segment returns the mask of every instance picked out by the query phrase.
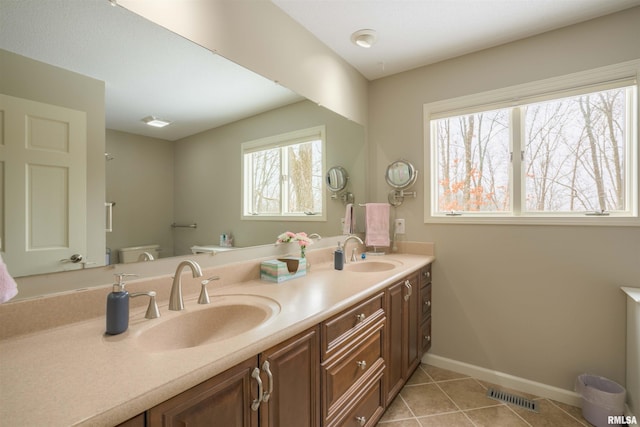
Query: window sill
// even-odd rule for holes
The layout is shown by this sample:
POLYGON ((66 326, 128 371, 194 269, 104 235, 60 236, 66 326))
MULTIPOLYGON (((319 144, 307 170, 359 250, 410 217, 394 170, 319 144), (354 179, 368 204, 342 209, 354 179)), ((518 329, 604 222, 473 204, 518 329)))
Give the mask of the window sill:
POLYGON ((424 224, 454 224, 477 225, 535 225, 558 226, 640 226, 640 218, 636 217, 609 216, 561 217, 521 216, 500 216, 484 217, 469 215, 461 215, 459 216, 428 216, 424 218, 424 224))

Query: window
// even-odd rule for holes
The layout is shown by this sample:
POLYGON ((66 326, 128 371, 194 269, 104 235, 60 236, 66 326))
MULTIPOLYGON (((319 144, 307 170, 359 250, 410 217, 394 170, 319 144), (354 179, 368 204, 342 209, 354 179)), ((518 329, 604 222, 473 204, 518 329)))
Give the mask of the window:
POLYGON ((547 91, 536 94, 534 85, 525 88, 528 93, 516 100, 511 95, 506 100, 494 99, 506 96, 506 91, 443 103, 425 105, 425 139, 431 150, 426 150, 431 166, 430 184, 431 198, 426 201, 425 220, 430 222, 547 223, 581 224, 602 223, 638 225, 637 86, 633 77, 568 89, 547 91), (445 106, 456 106, 452 110, 436 111, 445 106), (465 103, 478 105, 479 100, 481 107, 467 107, 465 103))
POLYGON ((325 128, 321 126, 271 137, 242 144, 243 168, 243 219, 278 219, 321 220, 326 219, 322 172, 324 167, 325 128))

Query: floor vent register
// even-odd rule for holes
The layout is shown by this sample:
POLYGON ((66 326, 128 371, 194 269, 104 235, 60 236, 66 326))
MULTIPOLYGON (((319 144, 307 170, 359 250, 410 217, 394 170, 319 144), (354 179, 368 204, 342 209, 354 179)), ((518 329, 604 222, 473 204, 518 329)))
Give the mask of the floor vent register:
POLYGON ((518 406, 534 412, 538 412, 537 405, 533 400, 528 399, 509 393, 491 388, 487 391, 487 395, 489 398, 518 406))

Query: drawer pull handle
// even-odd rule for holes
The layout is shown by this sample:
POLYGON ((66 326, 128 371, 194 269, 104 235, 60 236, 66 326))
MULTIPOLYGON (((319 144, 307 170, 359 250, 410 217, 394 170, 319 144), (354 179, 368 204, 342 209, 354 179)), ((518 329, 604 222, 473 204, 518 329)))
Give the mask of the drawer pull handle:
POLYGON ((425 278, 426 277, 429 278, 430 277, 430 273, 429 271, 425 271, 423 274, 425 278))
POLYGON ((431 307, 431 302, 430 300, 426 300, 424 303, 425 306, 430 307, 431 307))
POLYGON ((430 343, 431 339, 430 335, 425 335, 424 338, 428 343, 429 341, 430 343))
POLYGON ((262 370, 266 372, 269 382, 268 391, 264 393, 262 400, 262 401, 266 403, 268 402, 273 391, 273 376, 271 371, 270 370, 270 365, 269 361, 265 361, 262 366, 262 370))
POLYGON ((360 323, 364 321, 366 317, 367 316, 363 313, 359 314, 357 314, 356 317, 357 322, 360 323))
POLYGON ((356 363, 362 370, 366 369, 367 364, 365 360, 361 360, 363 361, 356 361, 356 363))
POLYGON ((252 373, 251 377, 255 379, 258 384, 258 397, 252 401, 251 405, 251 409, 256 412, 259 408, 262 400, 263 394, 263 386, 262 381, 260 377, 260 369, 256 367, 252 372, 252 373))
POLYGON ((404 284, 407 289, 407 293, 404 297, 405 301, 409 301, 410 297, 411 299, 412 291, 412 285, 411 285, 409 280, 406 280, 404 284))
POLYGON ((360 426, 364 426, 366 423, 366 417, 360 416, 359 416, 355 418, 358 422, 360 426))

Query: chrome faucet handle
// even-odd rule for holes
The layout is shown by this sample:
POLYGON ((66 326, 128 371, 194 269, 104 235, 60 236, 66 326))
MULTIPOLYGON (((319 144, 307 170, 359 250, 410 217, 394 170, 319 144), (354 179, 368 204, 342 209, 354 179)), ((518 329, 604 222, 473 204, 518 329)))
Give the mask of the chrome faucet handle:
POLYGON ((213 276, 201 282, 201 290, 198 301, 198 304, 208 304, 210 303, 210 299, 206 288, 206 285, 210 282, 214 280, 218 280, 221 278, 218 276, 213 276))
POLYGON ((131 293, 129 297, 133 298, 141 296, 149 296, 150 298, 148 307, 144 318, 150 319, 154 319, 160 317, 160 314, 156 300, 156 291, 149 291, 147 292, 143 292, 131 293))

